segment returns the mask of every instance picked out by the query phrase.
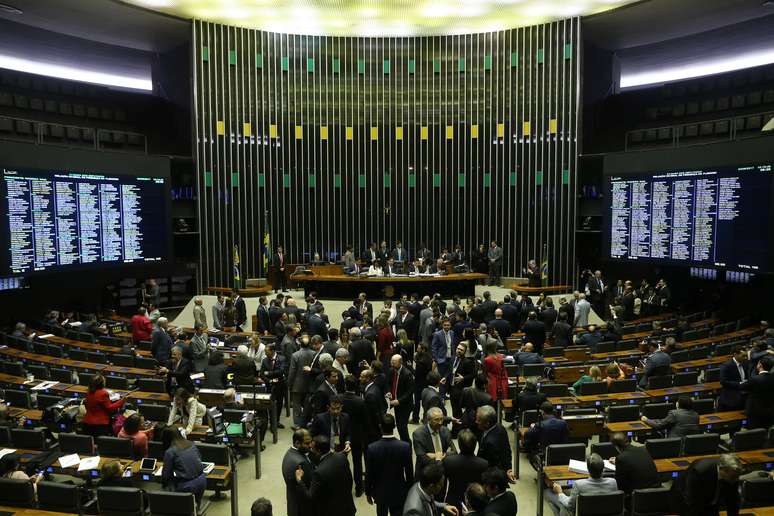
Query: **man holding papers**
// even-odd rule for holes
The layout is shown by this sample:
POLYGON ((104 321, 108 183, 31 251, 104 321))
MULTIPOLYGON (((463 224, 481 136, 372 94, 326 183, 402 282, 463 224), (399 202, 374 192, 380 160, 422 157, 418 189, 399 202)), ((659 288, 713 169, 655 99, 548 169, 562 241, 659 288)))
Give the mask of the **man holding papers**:
POLYGON ((545 498, 556 516, 567 516, 575 514, 577 501, 580 494, 589 495, 612 493, 618 489, 615 478, 602 477, 605 465, 603 460, 600 455, 593 453, 588 456, 586 463, 586 467, 590 478, 577 480, 573 485, 569 496, 563 493, 561 485, 553 482, 552 489, 545 489, 545 498))

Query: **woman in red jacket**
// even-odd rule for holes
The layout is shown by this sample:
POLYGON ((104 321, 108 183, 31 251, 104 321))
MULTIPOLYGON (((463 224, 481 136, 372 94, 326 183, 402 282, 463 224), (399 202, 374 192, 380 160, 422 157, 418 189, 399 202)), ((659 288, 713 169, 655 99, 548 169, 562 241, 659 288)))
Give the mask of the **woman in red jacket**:
POLYGON ((108 392, 105 388, 105 379, 100 373, 93 377, 85 400, 86 414, 83 420, 84 432, 94 437, 103 436, 113 436, 112 429, 110 424, 111 414, 124 405, 126 398, 122 398, 114 402, 110 401, 108 392))
POLYGON ((379 317, 376 324, 378 331, 376 338, 376 346, 379 360, 384 364, 389 363, 393 353, 393 342, 395 338, 391 328, 386 317, 379 317))
POLYGON ((509 397, 508 378, 504 362, 504 358, 502 354, 497 353, 497 341, 488 341, 485 346, 485 357, 483 360, 483 368, 487 375, 488 379, 488 392, 492 400, 497 401, 509 397))
POLYGON ((136 314, 131 318, 130 323, 133 341, 136 344, 141 341, 147 341, 151 340, 151 335, 153 328, 153 324, 147 316, 145 307, 140 307, 137 314, 136 314))

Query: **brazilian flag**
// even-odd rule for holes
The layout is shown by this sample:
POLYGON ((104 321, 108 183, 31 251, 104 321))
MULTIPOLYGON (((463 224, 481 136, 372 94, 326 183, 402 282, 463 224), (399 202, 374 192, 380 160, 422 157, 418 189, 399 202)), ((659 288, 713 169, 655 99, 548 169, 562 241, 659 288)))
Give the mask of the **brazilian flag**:
POLYGON ((541 273, 541 282, 543 286, 548 286, 548 278, 549 262, 548 257, 547 246, 544 246, 540 269, 541 273))
POLYGON ((238 289, 241 288, 241 282, 240 267, 239 269, 240 262, 238 246, 234 244, 233 251, 233 269, 234 289, 238 289))
POLYGON ((264 275, 268 275, 268 267, 270 262, 271 256, 271 249, 269 229, 268 211, 265 211, 264 224, 263 247, 263 267, 264 275))

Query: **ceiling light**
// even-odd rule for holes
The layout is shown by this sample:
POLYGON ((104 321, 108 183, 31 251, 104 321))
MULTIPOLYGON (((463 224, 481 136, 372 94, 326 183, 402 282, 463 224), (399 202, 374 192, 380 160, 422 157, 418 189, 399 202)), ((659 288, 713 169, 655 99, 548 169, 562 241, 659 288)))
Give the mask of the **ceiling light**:
POLYGON ((657 84, 711 75, 760 66, 774 63, 774 48, 764 51, 745 54, 736 56, 710 60, 694 64, 627 74, 622 73, 620 81, 621 88, 629 88, 653 84, 657 84))
POLYGON ((131 89, 136 89, 148 91, 152 91, 152 82, 150 78, 139 78, 123 76, 101 72, 88 70, 62 65, 41 62, 13 57, 0 54, 0 68, 64 79, 131 89))
POLYGON ((0 12, 3 12, 7 14, 20 15, 24 14, 22 10, 12 5, 3 3, 0 3, 0 12))

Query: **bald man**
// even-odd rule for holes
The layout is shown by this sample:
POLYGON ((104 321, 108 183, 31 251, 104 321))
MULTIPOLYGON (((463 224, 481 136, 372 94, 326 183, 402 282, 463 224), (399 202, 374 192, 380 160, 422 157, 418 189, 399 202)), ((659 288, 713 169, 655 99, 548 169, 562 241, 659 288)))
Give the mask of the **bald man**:
POLYGON ((496 329, 498 334, 504 343, 506 338, 510 335, 512 331, 511 326, 509 322, 503 318, 503 309, 497 308, 494 313, 496 317, 487 323, 487 327, 496 329))
POLYGON ((387 395, 389 400, 389 406, 393 409, 397 427, 401 440, 411 443, 408 431, 408 423, 411 412, 413 408, 414 378, 410 370, 403 366, 401 354, 394 354, 391 359, 390 367, 387 378, 387 395))

